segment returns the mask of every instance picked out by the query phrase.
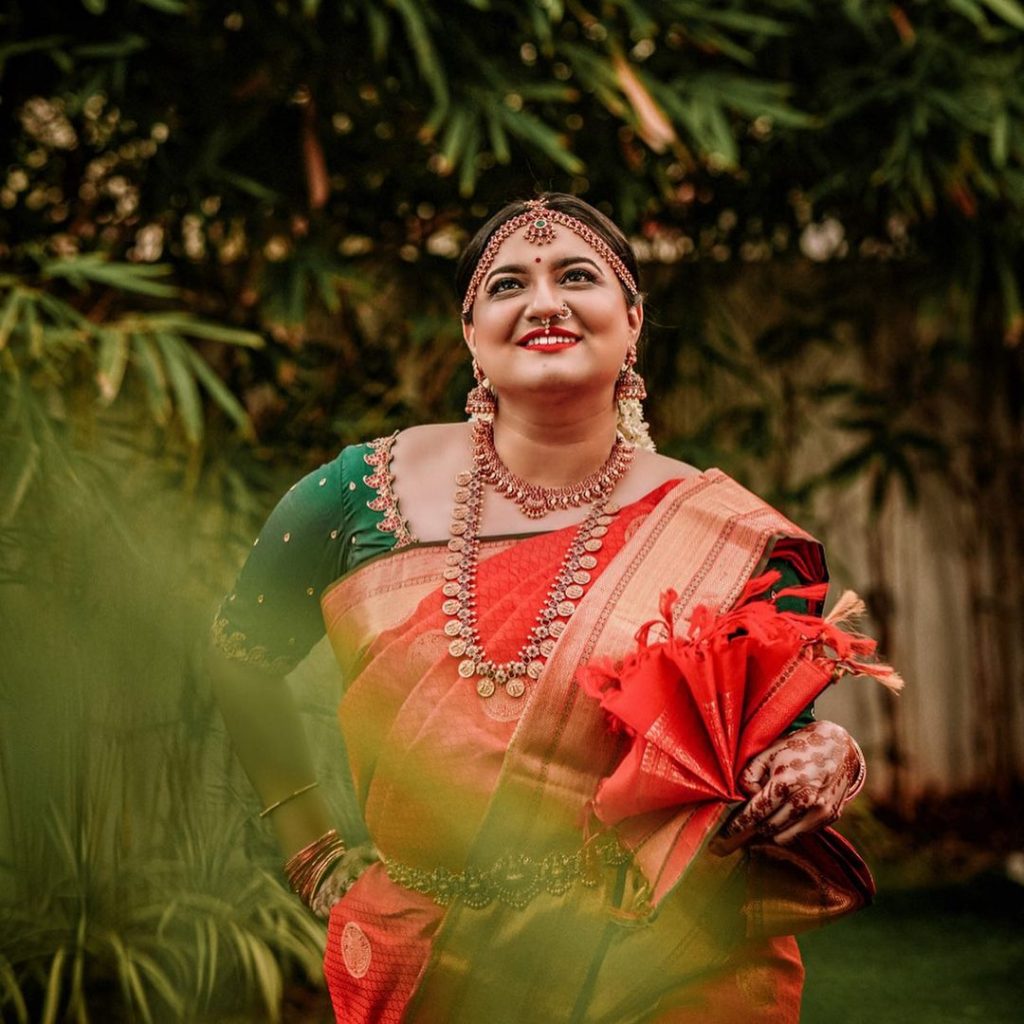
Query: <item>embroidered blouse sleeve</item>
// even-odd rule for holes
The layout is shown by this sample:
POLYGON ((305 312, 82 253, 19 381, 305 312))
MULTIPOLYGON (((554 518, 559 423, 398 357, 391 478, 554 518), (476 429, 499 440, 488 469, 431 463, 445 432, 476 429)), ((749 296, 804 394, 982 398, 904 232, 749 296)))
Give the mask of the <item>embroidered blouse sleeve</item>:
POLYGON ((325 633, 319 601, 322 590, 344 572, 346 508, 342 468, 343 454, 302 479, 285 494, 264 524, 232 590, 222 602, 213 624, 213 644, 230 658, 283 674, 295 666, 325 633))

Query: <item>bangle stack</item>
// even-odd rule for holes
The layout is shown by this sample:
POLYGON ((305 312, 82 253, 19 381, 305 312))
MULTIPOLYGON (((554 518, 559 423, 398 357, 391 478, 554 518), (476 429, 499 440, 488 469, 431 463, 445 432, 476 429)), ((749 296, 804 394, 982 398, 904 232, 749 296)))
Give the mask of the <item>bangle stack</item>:
POLYGON ((851 737, 857 764, 843 801, 844 805, 853 799, 860 792, 864 785, 866 778, 867 770, 865 758, 857 742, 851 737))
POLYGON ((346 849, 345 844, 336 829, 332 829, 291 856, 283 867, 291 888, 308 907, 312 908, 314 899, 321 884, 328 873, 344 854, 346 849))

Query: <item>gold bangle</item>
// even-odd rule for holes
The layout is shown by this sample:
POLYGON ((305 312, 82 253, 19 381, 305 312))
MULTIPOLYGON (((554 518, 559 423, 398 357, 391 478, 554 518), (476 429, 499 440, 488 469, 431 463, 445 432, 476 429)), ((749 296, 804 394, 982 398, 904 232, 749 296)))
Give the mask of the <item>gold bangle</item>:
POLYGON ((259 818, 263 818, 284 804, 301 795, 315 788, 319 785, 319 781, 314 781, 306 785, 297 789, 288 795, 271 804, 259 812, 259 818))

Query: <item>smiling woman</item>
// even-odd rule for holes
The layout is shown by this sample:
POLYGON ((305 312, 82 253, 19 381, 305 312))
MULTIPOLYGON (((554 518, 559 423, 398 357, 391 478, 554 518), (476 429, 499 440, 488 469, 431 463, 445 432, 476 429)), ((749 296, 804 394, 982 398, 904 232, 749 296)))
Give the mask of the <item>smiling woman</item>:
MULTIPOLYGON (((752 796, 732 820, 739 798, 669 806, 614 828, 594 815, 601 786, 626 756, 625 736, 609 727, 601 701, 577 684, 588 664, 621 665, 660 614, 669 633, 770 587, 797 586, 798 612, 819 611, 826 575, 820 548, 807 534, 716 469, 703 472, 655 453, 642 420, 643 383, 633 368, 644 319, 635 256, 615 225, 576 197, 551 195, 507 206, 479 231, 458 266, 464 333, 479 379, 468 400, 469 423, 424 425, 342 451, 336 460, 297 483, 272 514, 216 620, 211 664, 226 720, 283 848, 292 887, 329 925, 325 970, 339 1022, 796 1022, 803 972, 791 932, 861 903, 870 887, 854 855, 823 831, 863 782, 863 762, 849 734, 804 710, 829 677, 809 681, 790 661, 773 666, 757 715, 763 738, 749 763, 727 764, 725 792, 752 796), (326 631, 345 677, 339 720, 372 846, 349 850, 330 824, 282 677, 326 631), (785 866, 784 890, 764 883, 763 861, 785 866)), ((711 724, 677 744, 674 773, 695 771, 707 757, 711 724)))

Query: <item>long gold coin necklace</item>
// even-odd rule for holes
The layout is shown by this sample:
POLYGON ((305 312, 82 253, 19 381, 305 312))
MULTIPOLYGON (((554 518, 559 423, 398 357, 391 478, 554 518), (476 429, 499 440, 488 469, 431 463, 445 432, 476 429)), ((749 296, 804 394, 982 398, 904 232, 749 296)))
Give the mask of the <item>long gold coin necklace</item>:
POLYGON ((483 699, 492 696, 500 685, 510 697, 519 698, 527 692, 525 678, 537 679, 590 582, 604 538, 619 509, 608 497, 629 466, 635 449, 619 436, 604 466, 577 484, 562 488, 542 488, 518 479, 502 463, 494 447, 491 424, 476 422, 474 426, 474 466, 457 475, 446 561, 443 612, 450 618, 443 630, 450 639, 449 653, 459 661, 458 672, 463 678, 476 678, 476 691, 483 699), (500 663, 489 657, 478 633, 476 595, 480 545, 479 532, 485 483, 493 484, 531 518, 540 518, 549 510, 591 503, 591 509, 573 537, 528 637, 513 660, 500 663))

